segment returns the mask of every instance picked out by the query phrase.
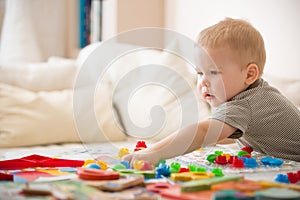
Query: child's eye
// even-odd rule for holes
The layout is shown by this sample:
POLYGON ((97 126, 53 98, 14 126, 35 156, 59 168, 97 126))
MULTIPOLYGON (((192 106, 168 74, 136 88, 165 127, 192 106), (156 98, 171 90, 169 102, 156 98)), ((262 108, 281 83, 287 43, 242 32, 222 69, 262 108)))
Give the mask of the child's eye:
POLYGON ((201 77, 202 75, 203 77, 203 72, 197 72, 197 75, 201 77))
POLYGON ((218 75, 220 73, 217 71, 211 71, 211 74, 214 75, 218 75))

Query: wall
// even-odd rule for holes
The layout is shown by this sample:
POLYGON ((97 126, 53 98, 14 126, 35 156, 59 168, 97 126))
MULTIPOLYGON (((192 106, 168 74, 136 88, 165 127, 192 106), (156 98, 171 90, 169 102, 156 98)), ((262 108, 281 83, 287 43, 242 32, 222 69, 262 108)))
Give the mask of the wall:
POLYGON ((277 76, 294 79, 299 79, 300 69, 299 65, 300 39, 300 29, 299 24, 300 14, 299 10, 300 6, 300 0, 242 0, 209 0, 211 1, 203 0, 165 0, 165 26, 186 35, 194 40, 200 30, 221 20, 225 17, 240 18, 247 19, 260 31, 264 38, 267 52, 267 60, 265 72, 277 76))
POLYGON ((103 37, 104 40, 111 38, 119 33, 137 28, 144 27, 164 27, 165 20, 164 19, 164 11, 165 13, 164 4, 164 0, 108 0, 103 2, 103 20, 103 37))

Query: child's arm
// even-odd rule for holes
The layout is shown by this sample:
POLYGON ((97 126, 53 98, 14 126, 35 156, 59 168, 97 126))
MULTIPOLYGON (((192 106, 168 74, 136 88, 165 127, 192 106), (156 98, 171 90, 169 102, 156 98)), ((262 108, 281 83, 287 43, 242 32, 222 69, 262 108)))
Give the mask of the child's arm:
POLYGON ((145 160, 155 164, 161 159, 165 159, 170 158, 188 153, 193 151, 203 146, 215 143, 228 137, 237 130, 237 129, 220 121, 211 119, 204 121, 191 125, 183 129, 178 132, 174 133, 162 140, 154 144, 150 147, 144 150, 139 151, 125 156, 121 159, 128 161, 132 164, 134 160, 145 160))

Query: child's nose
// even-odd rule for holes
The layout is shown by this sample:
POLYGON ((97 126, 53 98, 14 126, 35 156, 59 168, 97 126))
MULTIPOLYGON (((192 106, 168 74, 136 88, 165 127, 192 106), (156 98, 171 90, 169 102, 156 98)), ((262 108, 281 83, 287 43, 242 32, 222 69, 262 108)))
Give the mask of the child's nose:
POLYGON ((202 87, 207 86, 205 87, 209 86, 209 81, 205 75, 202 76, 202 77, 198 79, 198 85, 202 87))

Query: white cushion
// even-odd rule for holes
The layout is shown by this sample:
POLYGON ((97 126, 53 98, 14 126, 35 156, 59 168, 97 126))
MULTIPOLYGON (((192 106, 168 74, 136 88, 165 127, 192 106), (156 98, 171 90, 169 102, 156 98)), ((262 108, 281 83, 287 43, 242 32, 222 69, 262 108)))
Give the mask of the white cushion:
POLYGON ((107 73, 111 76, 111 80, 113 84, 113 99, 125 132, 129 135, 134 137, 151 139, 155 141, 163 138, 187 125, 209 116, 210 111, 206 103, 199 99, 196 90, 196 73, 192 74, 190 71, 191 67, 187 62, 172 53, 156 50, 140 50, 128 54, 116 60, 110 67, 107 73), (150 77, 157 82, 149 83, 143 82, 150 77), (152 67, 157 67, 158 71, 151 71, 152 67), (181 80, 185 80, 187 84, 182 84, 181 80), (184 115, 183 112, 188 112, 188 115, 184 115))
POLYGON ((5 83, 33 91, 48 91, 68 89, 73 88, 74 81, 77 71, 77 64, 75 60, 68 59, 57 57, 50 57, 47 62, 20 63, 0 64, 0 82, 5 83))
MULTIPOLYGON (((80 138, 76 129, 73 117, 72 102, 73 95, 72 90, 66 90, 46 92, 35 92, 1 83, 0 84, 0 147, 9 147, 35 145, 71 142, 80 142, 82 136, 85 142, 107 142, 107 140, 116 141, 125 139, 125 135, 119 129, 114 126, 114 118, 110 114, 109 107, 104 106, 107 104, 96 104, 95 110, 97 117, 101 122, 101 128, 105 135, 105 137, 99 136, 100 133, 91 132, 81 133, 80 138)), ((110 89, 103 87, 101 91, 105 93, 99 93, 97 98, 102 99, 102 102, 106 101, 106 97, 105 92, 110 89)))

